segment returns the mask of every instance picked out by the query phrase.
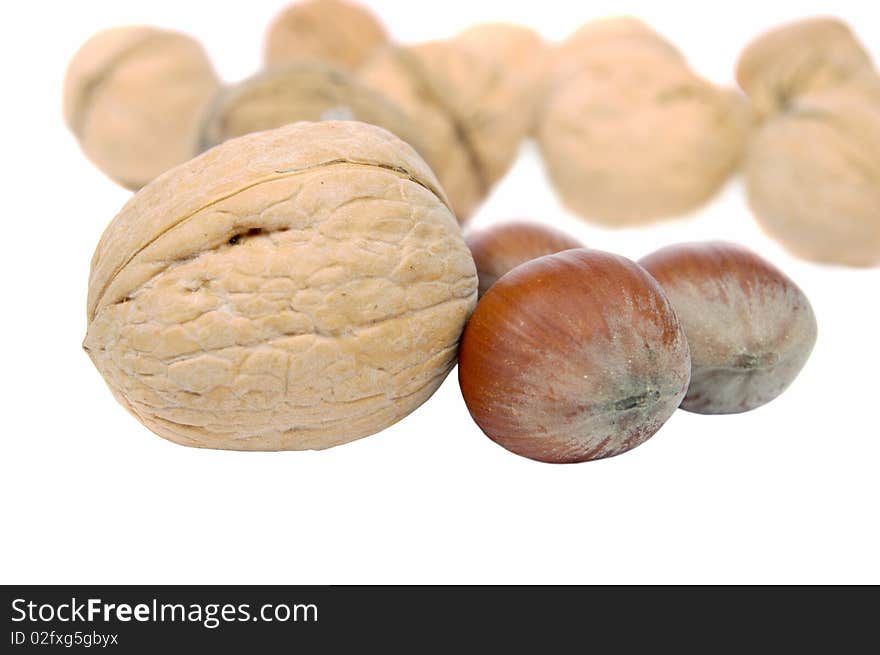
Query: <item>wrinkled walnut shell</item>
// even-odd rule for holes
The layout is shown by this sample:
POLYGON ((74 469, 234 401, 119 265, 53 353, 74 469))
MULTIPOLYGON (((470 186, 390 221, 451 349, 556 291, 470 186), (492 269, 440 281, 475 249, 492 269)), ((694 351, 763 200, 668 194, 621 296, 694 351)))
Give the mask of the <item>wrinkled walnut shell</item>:
POLYGON ((454 364, 460 332, 476 301, 477 282, 473 261, 435 177, 412 148, 384 130, 359 122, 301 123, 233 139, 164 174, 133 197, 107 228, 93 257, 88 296, 88 329, 84 346, 119 401, 153 432, 183 445, 241 450, 321 449, 378 432, 412 411, 434 392, 454 364))
POLYGON ((71 60, 64 80, 63 103, 65 121, 79 141, 84 152, 95 165, 111 178, 127 188, 137 189, 168 169, 189 159, 195 151, 198 129, 204 109, 219 89, 219 80, 201 45, 187 35, 148 27, 120 27, 99 32, 86 42, 71 60))
POLYGON ((492 60, 474 55, 465 47, 453 41, 434 41, 413 46, 385 49, 367 62, 360 72, 365 82, 387 95, 421 127, 427 152, 426 158, 449 196, 459 220, 464 223, 514 161, 521 141, 532 117, 526 112, 511 112, 509 79, 492 60))
POLYGON ((320 62, 308 62, 269 70, 242 81, 219 94, 208 111, 201 133, 200 145, 203 150, 235 137, 254 132, 276 128, 299 121, 352 120, 373 124, 388 130, 420 151, 423 150, 418 127, 393 103, 346 71, 320 62))
POLYGON ((749 204, 763 229, 794 254, 814 261, 855 266, 880 265, 880 102, 855 87, 843 86, 791 102, 787 110, 768 119, 753 138, 745 165, 745 180, 749 204))
POLYGON ((750 98, 756 115, 762 119, 785 108, 788 103, 804 95, 832 88, 873 67, 870 56, 847 25, 838 19, 821 17, 805 19, 780 26, 763 34, 750 43, 741 54, 737 67, 737 82, 750 98))
POLYGON ((744 99, 734 92, 720 89, 694 74, 671 46, 663 47, 659 37, 641 30, 604 28, 582 31, 575 36, 579 55, 559 68, 541 116, 538 136, 547 171, 563 203, 577 215, 611 226, 634 225, 688 213, 711 199, 738 166, 751 119, 744 99))
POLYGON ((356 70, 376 49, 388 43, 388 35, 380 20, 365 6, 342 0, 303 0, 293 3, 280 12, 269 26, 265 39, 264 60, 267 67, 283 66, 305 60, 316 60, 332 63, 350 70, 356 70))

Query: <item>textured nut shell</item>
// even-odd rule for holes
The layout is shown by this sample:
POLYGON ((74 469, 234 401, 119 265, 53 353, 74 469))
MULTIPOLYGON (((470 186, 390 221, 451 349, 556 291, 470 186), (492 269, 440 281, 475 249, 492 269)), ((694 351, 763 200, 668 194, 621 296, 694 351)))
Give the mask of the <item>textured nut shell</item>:
POLYGON ((86 154, 105 174, 128 188, 136 190, 164 171, 190 158, 195 150, 198 128, 204 110, 219 88, 217 76, 202 47, 193 39, 183 34, 147 27, 119 27, 100 32, 87 41, 71 60, 64 80, 63 101, 65 120, 86 154))
POLYGON ((505 76, 504 87, 498 91, 504 94, 509 112, 504 116, 504 120, 519 120, 524 111, 534 115, 527 123, 520 123, 530 130, 534 127, 535 116, 546 93, 550 49, 542 37, 534 30, 525 26, 507 23, 482 23, 470 27, 459 34, 455 39, 476 56, 487 58, 496 64, 500 74, 505 76))
POLYGON ((206 149, 231 138, 300 121, 341 120, 353 120, 373 124, 388 130, 414 147, 418 151, 423 149, 418 127, 393 103, 344 70, 318 62, 309 62, 273 69, 254 76, 220 93, 208 112, 201 134, 200 148, 206 149))
POLYGON ((753 409, 774 399, 791 384, 807 360, 815 342, 817 333, 816 321, 809 302, 801 290, 786 276, 768 262, 739 246, 723 243, 694 243, 666 247, 639 261, 658 281, 666 292, 683 327, 689 343, 692 366, 690 386, 681 406, 688 411, 709 414, 737 413, 753 409))
POLYGON ((749 204, 763 229, 794 254, 815 261, 856 266, 870 266, 880 264, 880 103, 872 102, 858 90, 843 87, 795 101, 788 110, 767 120, 752 140, 745 166, 745 180, 749 204))
POLYGON ((549 175, 564 204, 581 216, 612 226, 634 225, 689 212, 709 200, 738 166, 752 118, 742 96, 714 87, 672 57, 658 55, 655 49, 630 47, 616 41, 611 41, 583 60, 580 68, 555 84, 543 112, 538 134, 540 147, 549 175))
POLYGON ((387 43, 388 35, 380 20, 365 6, 341 0, 305 0, 288 5, 270 24, 265 39, 264 59, 267 66, 280 66, 308 59, 331 62, 351 70, 356 69, 378 48, 387 43))
POLYGON ((575 462, 617 455, 638 445, 654 434, 677 408, 687 388, 690 368, 687 343, 674 312, 659 285, 637 264, 618 256, 586 250, 571 250, 526 262, 500 279, 483 297, 465 329, 459 355, 459 379, 466 404, 478 425, 489 437, 512 452, 545 462, 575 462))
POLYGON ((784 108, 787 103, 805 94, 818 92, 833 87, 872 66, 871 58, 847 25, 836 18, 810 18, 781 26, 760 36, 748 45, 741 54, 737 67, 737 81, 750 98, 757 115, 763 118, 784 108))
POLYGON ((133 197, 105 231, 93 258, 89 289, 86 349, 121 403, 157 434, 184 445, 249 450, 325 448, 374 433, 403 417, 430 396, 454 364, 459 334, 476 300, 477 281, 472 259, 432 172, 409 146, 382 129, 359 122, 301 123, 233 139, 164 174, 133 197))
POLYGON ((486 58, 476 57, 466 48, 451 41, 435 41, 404 48, 386 49, 370 60, 361 71, 362 78, 369 84, 389 96, 422 128, 428 152, 426 158, 448 194, 459 219, 465 221, 485 197, 491 187, 507 170, 515 158, 521 141, 528 128, 530 117, 527 112, 511 112, 507 103, 510 94, 507 77, 500 72, 497 64, 486 58))
POLYGON ((466 242, 474 258, 479 280, 479 295, 481 296, 502 276, 519 265, 536 258, 566 250, 584 247, 582 243, 561 231, 537 223, 519 222, 510 222, 493 226, 483 230, 469 232, 466 236, 466 242))

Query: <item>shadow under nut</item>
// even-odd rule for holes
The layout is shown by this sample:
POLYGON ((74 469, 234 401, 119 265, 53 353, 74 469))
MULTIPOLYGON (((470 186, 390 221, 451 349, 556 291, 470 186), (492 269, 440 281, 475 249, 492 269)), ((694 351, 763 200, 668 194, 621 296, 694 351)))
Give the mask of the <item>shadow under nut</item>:
POLYGON ((685 410, 706 414, 724 414, 748 411, 770 402, 788 388, 807 361, 816 340, 817 330, 815 317, 808 299, 796 284, 767 261, 739 246, 718 242, 674 245, 660 250, 639 260, 665 290, 683 326, 690 348, 692 368, 690 386, 681 406, 685 410))
POLYGON ((302 123, 229 141, 164 175, 135 195, 104 233, 93 260, 85 348, 120 402, 156 434, 185 445, 240 450, 290 450, 327 448, 375 433, 411 412, 433 393, 454 365, 460 332, 477 299, 474 264, 433 175, 410 147, 382 129, 355 122, 302 123))
POLYGON ((545 462, 577 462, 613 456, 635 447, 653 435, 677 408, 687 389, 691 365, 684 333, 662 289, 640 266, 619 256, 581 249, 545 256, 517 267, 492 286, 480 301, 464 332, 459 355, 459 383, 471 416, 488 437, 514 453, 545 462))

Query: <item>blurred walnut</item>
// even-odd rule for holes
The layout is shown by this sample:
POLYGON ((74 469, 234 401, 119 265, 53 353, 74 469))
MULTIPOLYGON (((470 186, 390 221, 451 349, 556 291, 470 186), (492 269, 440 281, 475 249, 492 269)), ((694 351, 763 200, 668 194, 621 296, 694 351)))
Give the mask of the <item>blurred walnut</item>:
MULTIPOLYGON (((508 91, 509 118, 519 121, 519 115, 524 112, 535 115, 546 92, 549 57, 549 47, 542 37, 532 29, 524 26, 507 23, 480 23, 465 30, 454 38, 476 56, 485 57, 497 64, 500 74, 504 75, 508 91)), ((533 116, 527 129, 533 130, 533 116)))
POLYGON ((497 64, 489 58, 475 56, 469 49, 454 41, 435 41, 413 46, 385 49, 369 60, 360 71, 366 83, 381 91, 397 103, 421 129, 426 151, 426 158, 449 196, 459 220, 465 221, 512 164, 530 120, 530 113, 511 111, 509 81, 497 64))
POLYGON ((561 46, 555 58, 553 84, 540 118, 539 143, 550 177, 564 204, 580 216, 613 226, 633 225, 689 212, 709 200, 717 192, 738 165, 751 120, 745 99, 734 92, 715 87, 692 72, 676 49, 640 23, 626 18, 585 26, 561 46))
POLYGON ((877 265, 880 261, 880 100, 880 81, 865 79, 860 85, 845 85, 791 101, 786 111, 771 116, 753 138, 745 166, 746 181, 749 203, 763 228, 793 253, 815 261, 860 266, 877 265))
POLYGON ((292 4, 278 14, 269 27, 265 39, 264 59, 267 66, 272 67, 304 60, 320 60, 354 70, 367 59, 375 49, 387 43, 388 36, 381 22, 367 7, 342 0, 303 0, 292 4))
POLYGON ((196 148, 197 133, 202 113, 219 88, 217 76, 202 47, 187 35, 148 27, 132 26, 113 28, 97 33, 84 44, 71 60, 64 80, 63 103, 65 121, 90 160, 111 178, 130 189, 138 189, 164 171, 189 159, 196 148))
POLYGON ((737 68, 737 81, 751 99, 756 114, 762 118, 785 108, 786 104, 805 94, 817 92, 837 85, 872 68, 871 58, 848 26, 837 18, 809 18, 780 26, 763 34, 749 44, 742 53, 737 68))
POLYGON ((205 149, 231 138, 300 121, 341 120, 354 120, 380 126, 388 130, 417 149, 422 150, 418 127, 397 107, 388 99, 359 81, 354 75, 336 67, 318 62, 306 62, 273 69, 260 73, 221 92, 208 111, 201 135, 201 148, 205 149))

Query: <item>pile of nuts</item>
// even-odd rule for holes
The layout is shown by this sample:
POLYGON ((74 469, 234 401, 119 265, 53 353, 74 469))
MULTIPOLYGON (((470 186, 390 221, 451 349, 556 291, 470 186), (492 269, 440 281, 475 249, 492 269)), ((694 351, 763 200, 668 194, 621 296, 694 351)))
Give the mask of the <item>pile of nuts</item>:
POLYGON ((567 234, 538 224, 512 223, 462 235, 461 227, 512 165, 523 140, 534 135, 558 195, 575 213, 610 226, 635 225, 689 212, 709 200, 744 161, 750 203, 765 228, 795 253, 820 261, 866 265, 880 262, 880 158, 880 78, 848 28, 832 20, 805 21, 762 36, 744 52, 737 75, 745 95, 701 80, 674 46, 634 18, 595 21, 554 47, 526 27, 501 24, 478 25, 446 41, 397 45, 369 10, 342 0, 300 0, 281 12, 267 31, 265 70, 235 85, 222 85, 202 48, 188 36, 148 27, 117 28, 98 33, 74 55, 64 84, 64 116, 88 157, 113 179, 137 192, 108 226, 92 258, 85 349, 121 404, 153 432, 182 445, 237 450, 323 449, 379 432, 427 401, 458 361, 461 392, 475 422, 490 438, 514 453, 546 462, 580 462, 624 453, 652 436, 677 408, 708 414, 743 412, 761 406, 781 394, 801 371, 816 340, 816 321, 804 292, 773 265, 733 243, 694 243, 663 248, 637 262, 584 247, 567 234), (820 183, 827 176, 840 184, 833 191, 820 183))

